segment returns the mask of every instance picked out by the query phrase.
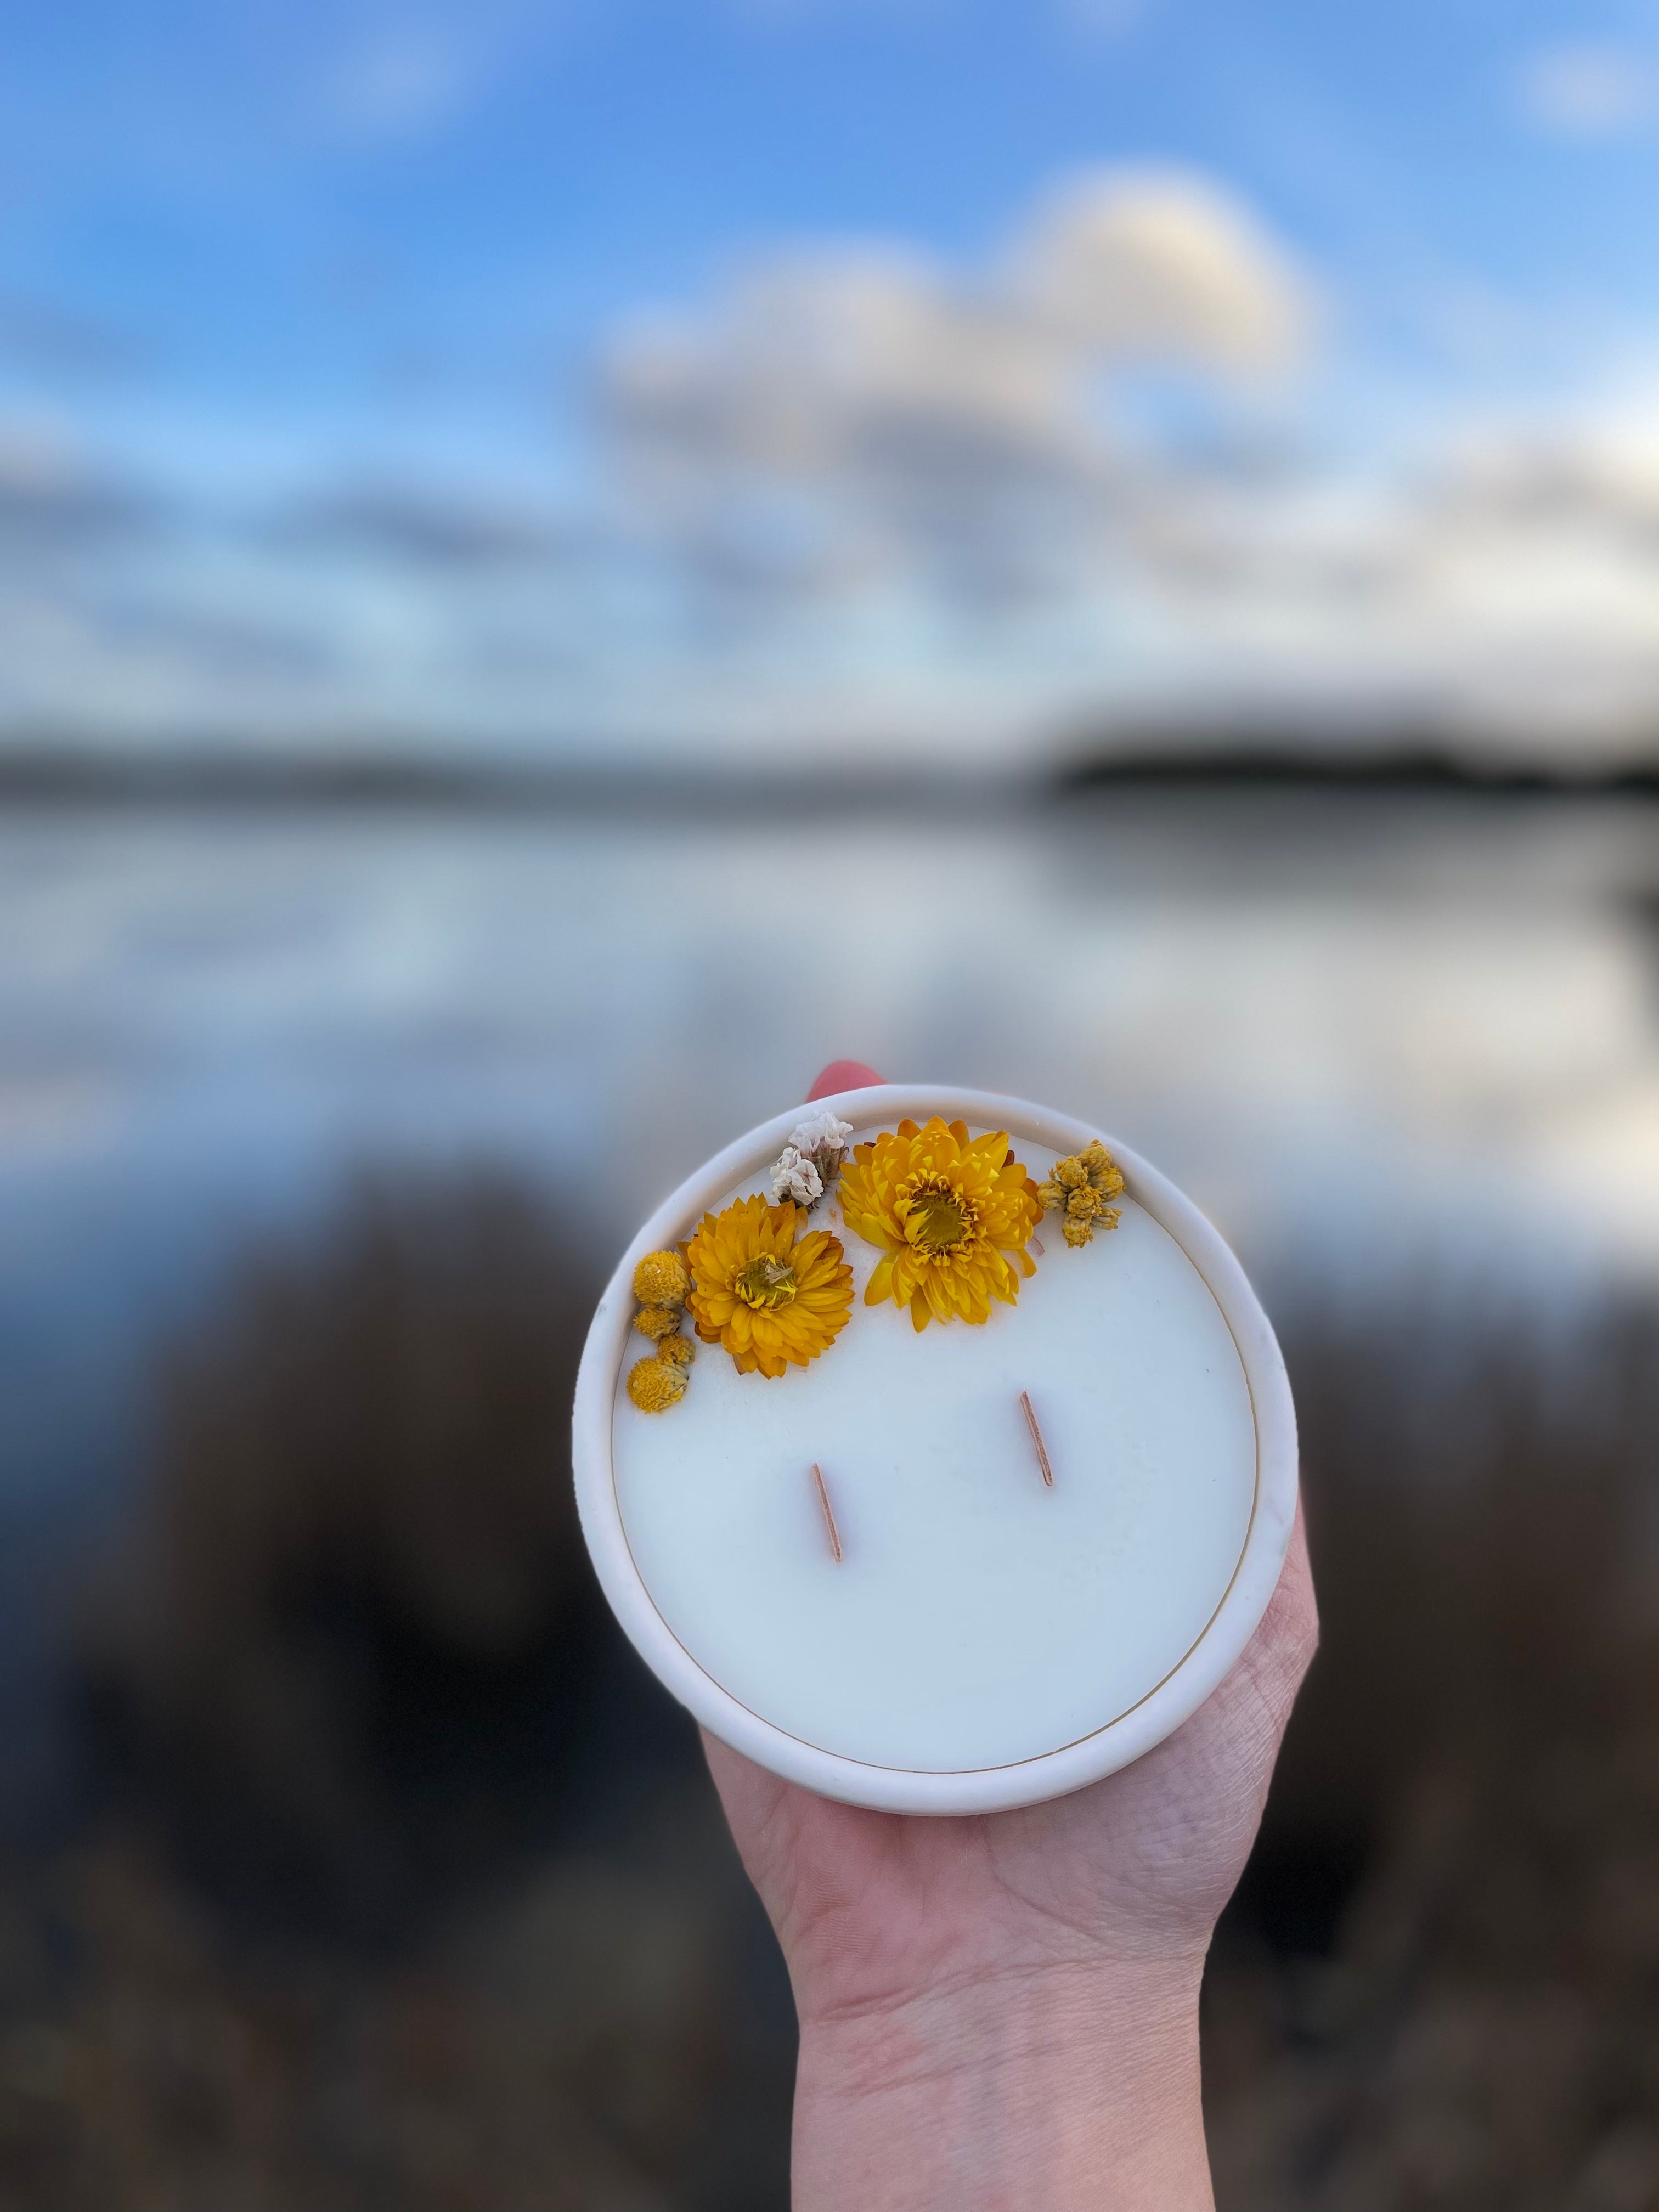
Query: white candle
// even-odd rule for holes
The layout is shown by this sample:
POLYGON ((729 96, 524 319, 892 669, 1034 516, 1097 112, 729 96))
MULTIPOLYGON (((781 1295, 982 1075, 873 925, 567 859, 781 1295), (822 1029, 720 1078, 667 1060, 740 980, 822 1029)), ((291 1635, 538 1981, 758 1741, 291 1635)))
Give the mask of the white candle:
MULTIPOLYGON (((708 1724, 782 1771, 855 1801, 941 1811, 1026 1801, 1109 1770, 1185 1717, 1243 1644, 1276 1579, 1295 1502, 1288 1396, 1267 1324, 1220 1240, 1168 1185, 1113 1145, 1129 1176, 1119 1227, 1073 1249, 1045 1214, 1036 1273, 983 1325, 934 1322, 919 1334, 904 1310, 862 1303, 878 1252, 847 1228, 834 1190, 810 1220, 838 1236, 855 1278, 851 1316, 827 1352, 778 1379, 741 1373, 721 1346, 700 1344, 684 1398, 663 1414, 641 1413, 626 1395, 626 1372, 647 1346, 629 1330, 631 1269, 641 1251, 691 1235, 702 1214, 766 1187, 790 1116, 713 1163, 647 1224, 603 1304, 584 1364, 576 1419, 579 1497, 601 1577, 647 1658, 708 1724), (1022 1398, 1029 1398, 1052 1478, 1048 1482, 1022 1398)), ((981 1130, 1006 1128, 1019 1161, 1037 1181, 1093 1133, 1017 1103, 945 1091, 883 1088, 832 1101, 860 1141, 934 1111, 981 1130)))

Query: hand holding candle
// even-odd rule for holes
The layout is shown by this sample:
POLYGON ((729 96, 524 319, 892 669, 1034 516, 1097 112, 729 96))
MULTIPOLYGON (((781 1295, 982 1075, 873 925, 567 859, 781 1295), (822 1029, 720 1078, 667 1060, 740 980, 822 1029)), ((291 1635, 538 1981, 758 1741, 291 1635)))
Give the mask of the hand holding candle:
MULTIPOLYGON (((1022 2206, 1036 2212, 1108 2203, 1190 2212, 1211 2201, 1199 2101, 1197 2003, 1202 1964, 1216 1918, 1236 1883, 1255 1833, 1285 1722, 1316 1638, 1316 1608, 1299 1510, 1280 1583, 1253 1639, 1222 1685, 1176 1732, 1134 1764, 1085 1789, 1024 1809, 952 1820, 921 1819, 841 1804, 780 1778, 706 1734, 708 1758, 738 1844, 783 1946, 801 2020, 793 2201, 797 2212, 900 2212, 900 2208, 1022 2206)), ((868 1067, 842 1061, 823 1071, 812 1099, 881 1080, 868 1067)))
POLYGON ((813 1086, 820 1115, 780 1114, 706 1163, 644 1223, 600 1303, 584 1353, 573 1419, 578 1504, 600 1582, 642 1656, 708 1729, 708 1755, 743 1856, 783 1943, 800 2015, 795 2212, 1202 2206, 1210 2200, 1198 2093, 1197 1992, 1213 1923, 1242 1870, 1316 1626, 1297 1502, 1294 1409, 1273 1330, 1224 1240, 1167 1178, 1115 1139, 1046 1106, 943 1085, 885 1085, 859 1064, 836 1063, 813 1086))

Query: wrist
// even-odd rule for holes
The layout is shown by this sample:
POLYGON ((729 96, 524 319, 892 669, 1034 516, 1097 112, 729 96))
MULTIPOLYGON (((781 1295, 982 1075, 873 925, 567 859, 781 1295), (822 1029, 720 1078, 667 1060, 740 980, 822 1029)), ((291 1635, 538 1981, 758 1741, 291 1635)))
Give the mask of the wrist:
POLYGON ((1200 2094, 1198 1999, 1202 1960, 987 1972, 858 2009, 804 2009, 795 2114, 794 2212, 928 2212, 946 2203, 957 2212, 1208 2212, 1212 2201, 1200 2094))

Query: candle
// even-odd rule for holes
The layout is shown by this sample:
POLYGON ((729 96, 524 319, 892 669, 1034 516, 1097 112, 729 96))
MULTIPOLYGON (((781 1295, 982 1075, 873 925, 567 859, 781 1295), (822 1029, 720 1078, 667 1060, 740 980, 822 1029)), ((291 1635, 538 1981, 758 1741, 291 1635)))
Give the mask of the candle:
MULTIPOLYGON (((967 1811, 1035 1801, 1108 1771, 1149 1747, 1195 1707, 1243 1648, 1276 1582, 1295 1509, 1294 1431, 1283 1368, 1264 1317, 1223 1242, 1172 1186, 1115 1143, 1109 1147, 1127 1176, 1117 1225, 1073 1248, 1051 1212, 1039 1220, 1036 1272, 980 1326, 955 1317, 915 1330, 908 1309, 863 1298, 884 1252, 851 1230, 835 1184, 805 1222, 837 1237, 854 1278, 851 1310, 826 1350, 779 1377, 743 1372, 721 1345, 699 1343, 684 1395, 662 1413, 641 1412, 626 1389, 630 1367, 652 1348, 634 1328, 633 1267, 644 1252, 690 1239, 706 1213, 770 1188, 770 1171, 799 1111, 751 1133, 677 1192, 636 1238, 597 1314, 579 1382, 574 1436, 583 1523, 606 1593, 648 1662, 709 1728, 782 1773, 849 1801, 914 1811, 967 1811)), ((1038 1183, 1096 1133, 1042 1109, 972 1092, 884 1085, 822 1103, 853 1124, 853 1146, 935 1114, 1006 1136, 1022 1167, 1038 1183)))

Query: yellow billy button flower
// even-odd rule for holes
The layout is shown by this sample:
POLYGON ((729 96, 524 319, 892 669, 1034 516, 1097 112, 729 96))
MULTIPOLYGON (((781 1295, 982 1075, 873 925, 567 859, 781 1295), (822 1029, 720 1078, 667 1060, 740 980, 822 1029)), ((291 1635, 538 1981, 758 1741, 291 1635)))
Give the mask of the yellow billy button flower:
POLYGON ((646 1358, 636 1363, 628 1376, 627 1389, 629 1399, 640 1411, 648 1413, 661 1413, 678 1402, 684 1395, 686 1382, 684 1368, 657 1358, 646 1358))
POLYGON ((804 1366, 829 1347, 849 1316, 853 1277, 839 1240, 824 1230, 796 1236, 806 1215, 793 1203, 772 1206, 759 1195, 734 1202, 718 1215, 706 1214, 685 1250, 692 1282, 686 1305, 702 1340, 725 1346, 740 1370, 779 1378, 791 1364, 804 1366))
POLYGON ((684 1303, 689 1287, 686 1267, 679 1254, 669 1249, 648 1254, 637 1263, 633 1279, 634 1297, 646 1307, 678 1306, 684 1303))
POLYGON ((842 1175, 841 1206, 848 1227, 884 1252, 864 1292, 867 1304, 891 1301, 908 1309, 915 1330, 922 1331, 931 1319, 986 1322, 993 1299, 1015 1304, 1021 1278, 1035 1273, 1035 1262, 1024 1249, 1041 1217, 1036 1186, 1014 1156, 1006 1131, 969 1139, 965 1123, 934 1117, 923 1127, 907 1119, 896 1130, 857 1147, 842 1175))
POLYGON ((641 1334, 653 1340, 662 1340, 677 1333, 680 1328, 681 1316, 678 1309, 666 1305, 654 1304, 643 1306, 635 1316, 634 1327, 641 1334))

